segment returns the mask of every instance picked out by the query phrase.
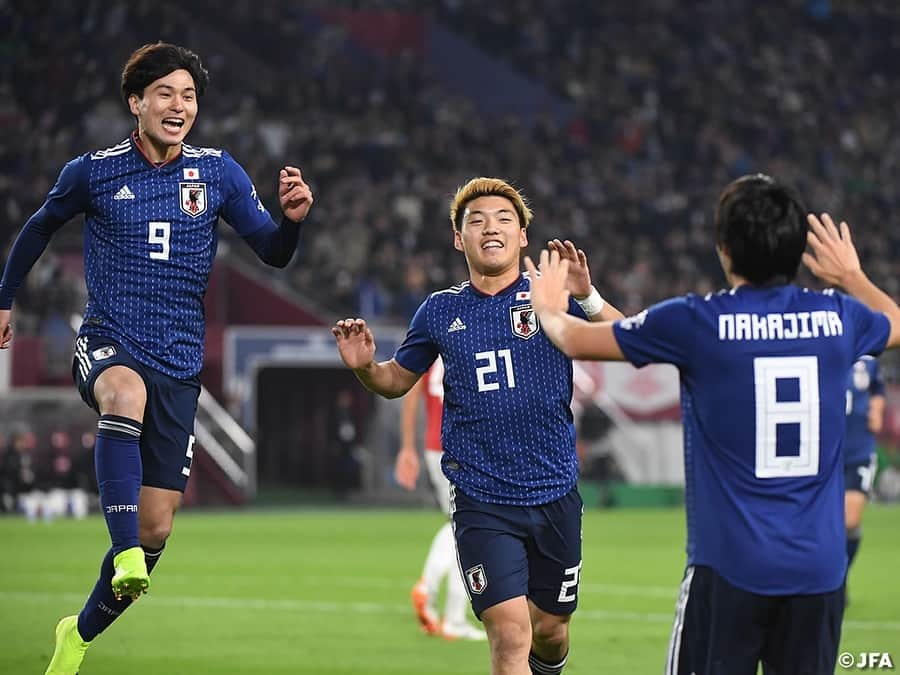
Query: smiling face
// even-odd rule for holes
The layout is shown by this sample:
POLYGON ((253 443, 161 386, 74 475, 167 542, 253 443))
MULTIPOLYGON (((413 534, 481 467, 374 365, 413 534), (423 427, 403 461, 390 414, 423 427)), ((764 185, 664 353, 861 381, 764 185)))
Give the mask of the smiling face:
POLYGON ((462 216, 460 229, 454 231, 454 247, 465 254, 473 282, 478 277, 497 277, 506 276, 513 277, 518 275, 521 250, 527 243, 526 229, 520 226, 519 218, 512 202, 504 196, 488 195, 471 200, 466 206, 462 216))
POLYGON ((193 125, 198 110, 197 95, 194 81, 188 70, 178 69, 152 82, 145 87, 142 98, 133 93, 128 99, 129 107, 138 120, 138 133, 144 150, 153 161, 163 162, 178 154, 181 144, 193 125))

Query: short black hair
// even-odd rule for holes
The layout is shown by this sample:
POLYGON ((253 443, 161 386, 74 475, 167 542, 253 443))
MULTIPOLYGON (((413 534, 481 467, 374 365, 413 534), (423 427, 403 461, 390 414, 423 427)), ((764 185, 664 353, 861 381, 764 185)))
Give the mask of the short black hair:
POLYGON ((146 87, 158 79, 180 69, 188 71, 193 78, 198 98, 203 95, 209 83, 209 73, 203 66, 199 56, 193 51, 170 43, 158 42, 143 45, 132 53, 125 64, 121 77, 121 92, 123 100, 127 103, 132 94, 142 97, 146 87))
POLYGON ((744 278, 753 285, 786 284, 795 279, 807 241, 807 210, 796 192, 764 174, 745 175, 731 183, 721 193, 715 215, 716 243, 726 251, 732 262, 732 272, 744 278))

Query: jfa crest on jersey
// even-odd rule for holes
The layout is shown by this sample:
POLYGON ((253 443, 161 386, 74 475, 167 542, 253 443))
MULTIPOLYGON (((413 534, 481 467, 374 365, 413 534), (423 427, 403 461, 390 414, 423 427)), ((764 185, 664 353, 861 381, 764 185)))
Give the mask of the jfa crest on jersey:
MULTIPOLYGON (((444 364, 443 468, 450 481, 469 496, 484 502, 525 505, 550 503, 568 493, 575 484, 578 469, 573 422, 570 407, 572 392, 572 362, 543 335, 530 304, 530 281, 524 273, 515 284, 493 296, 483 294, 467 282, 431 295, 419 309, 411 323, 407 337, 394 357, 406 369, 423 373, 440 354, 444 364)), ((585 316, 572 300, 570 312, 585 316)))
POLYGON ((529 303, 528 305, 521 305, 510 308, 510 316, 514 334, 524 339, 528 339, 536 335, 539 329, 539 325, 537 317, 532 307, 529 303))
POLYGON ((638 367, 651 362, 671 363, 679 367, 682 389, 688 532, 688 564, 710 566, 738 588, 764 595, 788 595, 832 592, 842 586, 846 569, 842 441, 844 435, 846 382, 852 363, 864 354, 883 350, 889 331, 887 317, 870 311, 853 298, 829 292, 819 293, 792 286, 758 288, 743 286, 726 293, 678 298, 653 306, 638 318, 615 323, 615 337, 626 358, 638 367))
POLYGON ((202 183, 180 183, 180 202, 182 211, 190 217, 198 217, 207 211, 206 184, 202 183))
POLYGON ((80 333, 114 337, 139 361, 175 378, 196 376, 202 366, 204 326, 203 298, 217 245, 217 223, 220 216, 245 237, 278 227, 257 200, 251 182, 242 168, 222 150, 183 145, 179 157, 158 167, 148 160, 132 137, 111 148, 79 157, 65 166, 43 207, 56 218, 66 220, 81 212, 85 213, 84 253, 88 300, 80 333))

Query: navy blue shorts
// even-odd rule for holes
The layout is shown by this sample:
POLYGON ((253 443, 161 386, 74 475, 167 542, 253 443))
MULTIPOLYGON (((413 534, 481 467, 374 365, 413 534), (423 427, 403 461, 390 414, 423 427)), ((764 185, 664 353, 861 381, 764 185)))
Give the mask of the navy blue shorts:
POLYGON ((93 391, 97 377, 110 366, 124 366, 136 372, 144 381, 148 393, 140 442, 143 474, 142 484, 146 486, 184 491, 191 468, 194 438, 193 429, 200 389, 198 377, 185 380, 176 379, 138 362, 113 338, 95 336, 79 336, 76 340, 73 368, 73 377, 83 400, 96 411, 100 412, 93 391))
POLYGON ((845 491, 856 491, 864 493, 867 497, 871 497, 871 493, 877 469, 877 453, 872 453, 867 459, 861 462, 849 463, 845 464, 845 491))
POLYGON ((555 502, 538 506, 517 506, 490 504, 474 500, 451 484, 451 510, 460 567, 474 612, 479 617, 484 610, 501 602, 524 595, 543 611, 560 616, 572 614, 577 606, 577 593, 582 561, 581 538, 583 502, 576 488, 555 502))
POLYGON ((736 588, 710 567, 692 566, 687 568, 679 596, 666 666, 665 675, 756 675, 758 664, 762 662, 764 675, 833 675, 837 658, 844 605, 843 587, 828 593, 786 596, 764 596, 736 588))

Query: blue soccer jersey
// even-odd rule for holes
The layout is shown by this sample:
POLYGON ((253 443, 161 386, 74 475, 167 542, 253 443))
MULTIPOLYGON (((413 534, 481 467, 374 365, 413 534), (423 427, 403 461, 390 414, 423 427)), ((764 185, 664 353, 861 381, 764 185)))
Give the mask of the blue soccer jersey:
POLYGON ((735 586, 754 593, 770 595, 825 593, 842 586, 846 569, 842 443, 845 426, 845 382, 850 366, 864 354, 881 352, 890 332, 889 320, 850 297, 831 292, 819 293, 792 286, 764 288, 744 287, 704 297, 688 296, 664 302, 614 325, 615 336, 626 358, 639 367, 651 362, 673 363, 680 371, 685 460, 688 564, 712 567, 735 586))
POLYGON ((875 450, 875 438, 868 426, 868 414, 871 395, 884 395, 884 384, 879 372, 878 361, 870 356, 864 356, 853 364, 847 378, 846 400, 847 422, 844 446, 845 464, 867 464, 875 450))
MULTIPOLYGON (((423 374, 439 354, 444 361, 443 469, 449 480, 471 498, 484 502, 515 505, 538 505, 555 501, 571 491, 579 474, 571 409, 573 363, 546 338, 531 306, 529 276, 523 273, 517 282, 492 297, 479 292, 468 282, 430 295, 414 315, 406 338, 395 354, 396 361, 406 369, 423 374)), ((570 302, 570 313, 585 317, 575 301, 570 302)))
POLYGON ((80 334, 113 337, 139 361, 170 376, 184 378, 196 375, 202 366, 205 326, 203 301, 217 245, 219 216, 234 227, 266 261, 289 258, 296 246, 297 225, 285 220, 279 228, 259 200, 247 173, 224 150, 183 146, 179 157, 158 167, 148 160, 132 137, 108 149, 81 156, 66 164, 42 208, 30 219, 13 250, 0 290, 0 307, 9 307, 16 289, 54 231, 79 213, 85 213, 84 262, 88 299, 80 334))

